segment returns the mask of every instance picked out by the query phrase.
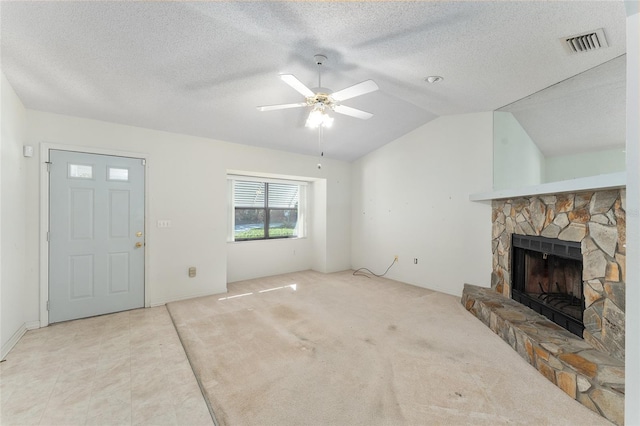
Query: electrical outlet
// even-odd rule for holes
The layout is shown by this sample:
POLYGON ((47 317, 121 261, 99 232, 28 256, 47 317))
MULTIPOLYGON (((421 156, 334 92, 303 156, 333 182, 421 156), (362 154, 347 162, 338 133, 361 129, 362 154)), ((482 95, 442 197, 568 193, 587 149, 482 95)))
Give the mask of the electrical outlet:
POLYGON ((394 262, 398 262, 398 255, 395 255, 394 260, 394 262))

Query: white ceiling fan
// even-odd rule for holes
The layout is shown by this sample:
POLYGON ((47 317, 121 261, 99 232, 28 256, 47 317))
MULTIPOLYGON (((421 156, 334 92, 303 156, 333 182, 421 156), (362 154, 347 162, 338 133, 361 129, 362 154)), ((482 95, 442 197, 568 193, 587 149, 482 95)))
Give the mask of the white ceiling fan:
POLYGON ((315 62, 318 67, 318 93, 312 91, 293 75, 289 74, 284 74, 280 75, 282 80, 305 97, 305 101, 296 103, 262 106, 256 107, 260 111, 268 111, 292 108, 305 107, 313 107, 307 119, 305 126, 313 128, 322 127, 330 127, 333 122, 333 118, 326 113, 329 111, 334 111, 338 113, 365 120, 371 118, 373 114, 354 108, 343 105, 340 102, 378 90, 377 84, 372 80, 367 80, 333 93, 322 87, 321 82, 321 67, 327 59, 325 55, 314 55, 315 62))

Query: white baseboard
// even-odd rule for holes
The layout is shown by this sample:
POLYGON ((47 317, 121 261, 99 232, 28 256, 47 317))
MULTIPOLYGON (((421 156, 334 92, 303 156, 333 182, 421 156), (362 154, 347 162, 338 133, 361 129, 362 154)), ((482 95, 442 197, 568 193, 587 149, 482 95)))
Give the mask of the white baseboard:
POLYGON ((32 330, 36 329, 41 328, 41 326, 40 321, 32 321, 25 323, 26 330, 32 330))
POLYGON ((29 330, 40 328, 40 321, 30 321, 22 324, 16 332, 12 336, 6 344, 2 346, 0 354, 0 360, 4 360, 8 354, 19 341, 25 333, 29 330))

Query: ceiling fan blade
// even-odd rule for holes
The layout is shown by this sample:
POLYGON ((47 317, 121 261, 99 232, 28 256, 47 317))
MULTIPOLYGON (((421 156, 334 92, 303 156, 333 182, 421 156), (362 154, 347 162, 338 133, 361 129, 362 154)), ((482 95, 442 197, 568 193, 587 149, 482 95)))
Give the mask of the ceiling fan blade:
POLYGON ((334 100, 339 102, 345 100, 368 93, 375 91, 379 89, 378 85, 372 80, 367 80, 362 82, 338 91, 331 94, 331 96, 334 100))
POLYGON ((307 97, 311 97, 315 96, 315 93, 294 76, 290 74, 281 74, 280 76, 282 80, 304 96, 307 97))
POLYGON ((335 112, 346 115, 365 120, 371 118, 374 114, 357 109, 342 105, 336 105, 333 109, 335 112))
POLYGON ((260 111, 268 111, 284 109, 301 107, 306 106, 307 106, 307 102, 298 102, 300 103, 285 104, 262 106, 255 107, 260 111))

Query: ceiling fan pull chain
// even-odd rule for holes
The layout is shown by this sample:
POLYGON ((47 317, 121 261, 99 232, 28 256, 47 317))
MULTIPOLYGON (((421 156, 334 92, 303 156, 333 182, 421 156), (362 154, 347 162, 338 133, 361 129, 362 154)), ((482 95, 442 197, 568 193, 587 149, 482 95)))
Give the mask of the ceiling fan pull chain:
MULTIPOLYGON (((320 153, 320 157, 323 158, 324 154, 323 149, 322 151, 323 131, 323 126, 319 126, 318 129, 318 148, 320 153)), ((322 168, 322 164, 320 162, 316 165, 319 170, 322 168)))

